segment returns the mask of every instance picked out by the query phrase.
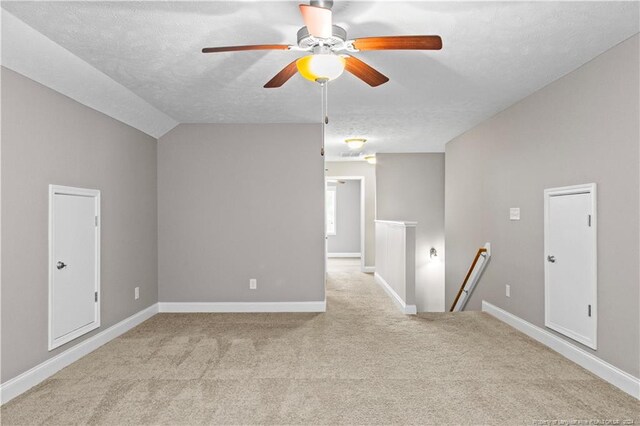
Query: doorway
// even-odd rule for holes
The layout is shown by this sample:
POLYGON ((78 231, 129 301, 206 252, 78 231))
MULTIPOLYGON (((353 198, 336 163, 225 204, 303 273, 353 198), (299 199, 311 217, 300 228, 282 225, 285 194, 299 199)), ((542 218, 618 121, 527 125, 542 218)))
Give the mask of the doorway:
POLYGON ((326 194, 325 199, 326 238, 325 253, 327 264, 345 262, 352 263, 357 262, 361 271, 364 271, 365 253, 364 210, 365 184, 363 176, 326 176, 325 185, 326 194))
POLYGON ((596 184, 587 184, 545 190, 544 236, 545 254, 545 326, 593 349, 597 349, 597 271, 596 184))

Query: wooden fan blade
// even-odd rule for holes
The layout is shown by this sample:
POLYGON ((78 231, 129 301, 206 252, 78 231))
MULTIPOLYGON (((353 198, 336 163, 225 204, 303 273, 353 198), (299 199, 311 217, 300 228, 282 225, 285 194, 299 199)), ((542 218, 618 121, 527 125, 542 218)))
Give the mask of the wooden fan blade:
POLYGON ((359 59, 352 56, 347 56, 345 59, 345 70, 351 73, 366 83, 373 87, 376 87, 389 81, 389 78, 384 75, 359 59))
POLYGON ((398 36, 376 37, 360 38, 353 41, 353 45, 358 51, 377 50, 440 50, 442 47, 442 40, 440 36, 434 35, 417 35, 415 36, 398 36))
POLYGON ((332 13, 331 9, 315 6, 301 4, 299 6, 305 25, 312 36, 319 38, 330 38, 332 35, 332 13))
POLYGON ((215 47, 208 47, 202 49, 202 53, 213 53, 224 52, 241 51, 264 50, 290 50, 290 45, 270 44, 264 44, 262 45, 253 45, 237 46, 215 47))
POLYGON ((286 82, 294 75, 298 72, 296 63, 298 59, 296 59, 285 67, 268 82, 264 86, 264 88, 277 88, 282 86, 286 82))

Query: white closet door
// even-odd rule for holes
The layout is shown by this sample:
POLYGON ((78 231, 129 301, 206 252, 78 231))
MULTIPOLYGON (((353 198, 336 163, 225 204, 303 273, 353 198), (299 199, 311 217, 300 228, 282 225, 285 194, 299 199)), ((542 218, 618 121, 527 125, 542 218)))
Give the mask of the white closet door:
POLYGON ((98 327, 100 323, 99 294, 99 191, 65 187, 51 186, 50 195, 50 280, 49 350, 53 349, 98 327))
POLYGON ((568 192, 549 193, 546 200, 545 237, 546 244, 545 269, 546 274, 545 285, 545 316, 546 326, 590 347, 595 348, 597 327, 596 316, 596 251, 594 201, 595 194, 590 191, 576 189, 568 192))

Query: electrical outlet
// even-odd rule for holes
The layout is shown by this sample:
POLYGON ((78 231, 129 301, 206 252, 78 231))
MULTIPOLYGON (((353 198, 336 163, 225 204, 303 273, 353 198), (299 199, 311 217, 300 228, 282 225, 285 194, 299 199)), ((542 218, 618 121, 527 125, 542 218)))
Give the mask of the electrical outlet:
POLYGON ((252 289, 257 289, 257 279, 250 279, 249 288, 252 289))
POLYGON ((139 287, 135 287, 134 292, 134 299, 137 300, 139 299, 140 295, 139 287))
POLYGON ((510 285, 506 285, 505 290, 506 297, 510 297, 510 285))

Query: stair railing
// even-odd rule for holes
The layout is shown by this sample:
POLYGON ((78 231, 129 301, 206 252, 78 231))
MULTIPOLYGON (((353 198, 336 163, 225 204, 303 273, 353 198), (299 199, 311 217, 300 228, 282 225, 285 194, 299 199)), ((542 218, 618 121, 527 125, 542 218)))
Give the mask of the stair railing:
POLYGON ((458 312, 463 310, 466 304, 468 299, 476 285, 488 260, 491 256, 490 251, 490 245, 488 242, 484 247, 479 248, 459 290, 450 308, 450 312, 458 312))

